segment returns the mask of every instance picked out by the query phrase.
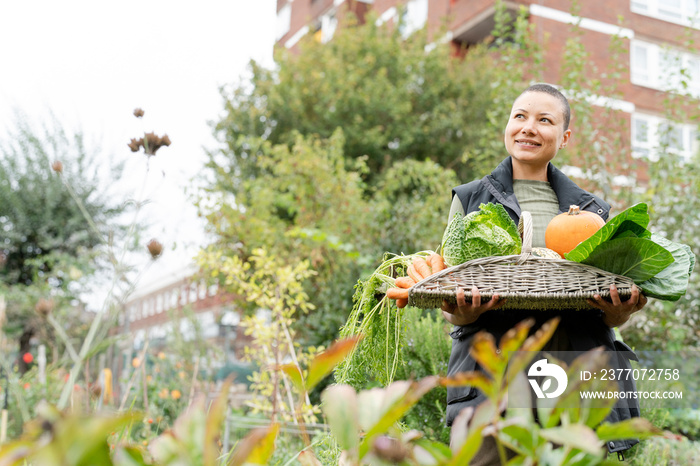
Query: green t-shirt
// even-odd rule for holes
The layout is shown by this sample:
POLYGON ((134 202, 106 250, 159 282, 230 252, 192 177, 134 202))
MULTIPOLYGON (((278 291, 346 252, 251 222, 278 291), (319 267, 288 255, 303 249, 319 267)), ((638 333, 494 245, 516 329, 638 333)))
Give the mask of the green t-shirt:
POLYGON ((545 231, 547 226, 554 216, 559 213, 559 203, 556 194, 547 181, 525 180, 513 180, 514 192, 522 211, 527 211, 531 213, 533 225, 533 247, 545 247, 545 231))

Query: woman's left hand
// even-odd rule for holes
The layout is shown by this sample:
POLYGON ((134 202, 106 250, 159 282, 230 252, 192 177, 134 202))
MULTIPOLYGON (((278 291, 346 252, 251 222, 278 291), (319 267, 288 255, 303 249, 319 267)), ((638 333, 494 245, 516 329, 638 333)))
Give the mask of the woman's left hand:
POLYGON ((632 293, 629 299, 622 303, 619 294, 615 285, 610 285, 610 297, 613 302, 608 302, 599 295, 595 295, 593 299, 587 299, 590 305, 603 311, 603 320, 606 325, 612 328, 622 325, 630 318, 631 314, 640 310, 646 305, 647 299, 635 285, 632 289, 632 293))

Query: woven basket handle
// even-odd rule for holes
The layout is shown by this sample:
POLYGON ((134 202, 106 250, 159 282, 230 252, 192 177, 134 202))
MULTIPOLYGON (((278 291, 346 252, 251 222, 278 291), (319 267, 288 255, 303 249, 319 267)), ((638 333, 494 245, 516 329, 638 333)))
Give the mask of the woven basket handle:
POLYGON ((524 261, 530 254, 532 250, 532 238, 533 236, 532 219, 530 212, 526 211, 522 211, 518 227, 519 232, 522 238, 521 261, 524 261))

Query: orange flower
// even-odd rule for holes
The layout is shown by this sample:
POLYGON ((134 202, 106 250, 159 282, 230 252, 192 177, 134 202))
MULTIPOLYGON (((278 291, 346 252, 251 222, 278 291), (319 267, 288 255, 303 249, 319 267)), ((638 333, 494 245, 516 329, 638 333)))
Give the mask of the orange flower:
POLYGON ((158 394, 159 398, 163 399, 168 398, 170 394, 167 388, 163 388, 158 394))
POLYGON ((26 390, 28 390, 30 387, 31 386, 30 383, 25 383, 23 387, 26 390))
POLYGON ((176 400, 180 398, 181 398, 181 393, 179 390, 175 389, 176 390, 172 390, 171 394, 172 398, 176 400))
POLYGON ((134 357, 132 360, 132 365, 134 368, 138 368, 141 364, 141 362, 139 358, 138 357, 134 357))
POLYGON ((166 358, 166 354, 162 351, 158 353, 158 358, 162 360, 164 360, 166 358))

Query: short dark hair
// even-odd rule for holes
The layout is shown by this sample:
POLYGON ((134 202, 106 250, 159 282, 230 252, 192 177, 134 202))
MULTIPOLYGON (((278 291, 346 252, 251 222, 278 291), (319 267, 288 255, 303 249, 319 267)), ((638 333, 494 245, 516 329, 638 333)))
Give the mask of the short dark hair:
POLYGON ((549 84, 543 83, 537 83, 530 86, 521 93, 520 95, 531 92, 539 92, 548 94, 558 99, 561 103, 563 107, 564 121, 564 128, 566 131, 569 127, 571 112, 569 103, 566 97, 555 87, 549 84))

